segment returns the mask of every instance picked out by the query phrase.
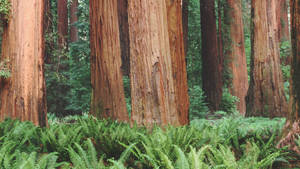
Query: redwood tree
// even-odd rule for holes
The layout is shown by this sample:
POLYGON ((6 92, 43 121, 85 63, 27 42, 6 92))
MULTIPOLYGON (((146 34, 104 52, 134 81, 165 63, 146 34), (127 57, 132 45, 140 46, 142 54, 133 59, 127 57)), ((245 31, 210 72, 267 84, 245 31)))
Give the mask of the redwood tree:
POLYGON ((226 5, 224 9, 224 28, 224 34, 228 35, 224 38, 225 44, 224 42, 225 48, 226 68, 230 74, 228 81, 229 89, 232 95, 238 97, 239 101, 237 104, 237 108, 241 114, 246 114, 246 105, 245 98, 247 94, 248 86, 248 79, 246 57, 245 52, 244 35, 244 31, 242 15, 242 4, 241 0, 227 0, 226 5))
POLYGON ((90 36, 91 58, 91 73, 92 95, 91 111, 95 116, 107 118, 108 117, 122 121, 128 121, 128 114, 126 108, 121 68, 121 58, 119 34, 119 30, 117 6, 117 0, 90 0, 90 36))
POLYGON ((215 4, 215 0, 200 0, 201 20, 202 42, 202 73, 203 89, 206 95, 207 99, 208 105, 211 111, 214 111, 218 110, 221 101, 222 95, 222 76, 220 64, 220 59, 218 56, 218 49, 217 32, 216 25, 215 4))
POLYGON ((182 17, 182 13, 181 0, 166 0, 167 8, 168 30, 172 65, 172 69, 175 88, 175 95, 177 103, 177 110, 179 114, 179 120, 182 125, 188 124, 189 116, 189 104, 188 87, 187 80, 186 63, 185 59, 184 40, 183 34, 182 17))
POLYGON ((286 0, 277 0, 276 5, 276 14, 278 29, 278 37, 280 42, 287 41, 290 39, 289 27, 288 14, 288 1, 286 0))
POLYGON ((128 15, 128 0, 118 0, 118 13, 119 23, 120 41, 121 49, 122 67, 123 75, 128 75, 129 77, 130 69, 130 59, 129 40, 129 34, 128 15))
POLYGON ((281 140, 279 145, 282 147, 288 145, 290 149, 291 149, 299 153, 300 153, 299 147, 296 145, 295 140, 298 139, 298 136, 300 132, 300 108, 300 53, 300 0, 291 0, 291 31, 292 37, 291 35, 292 45, 292 56, 291 73, 292 79, 290 85, 290 96, 289 113, 287 116, 287 122, 283 132, 283 139, 281 140))
POLYGON ((68 27, 68 4, 68 0, 57 0, 57 14, 58 18, 57 21, 58 39, 58 45, 62 48, 63 48, 67 45, 68 27))
POLYGON ((170 49, 168 32, 166 3, 165 0, 129 0, 128 3, 130 43, 130 64, 131 68, 130 72, 131 82, 131 89, 132 107, 131 118, 132 122, 140 125, 153 126, 154 124, 165 125, 169 124, 176 125, 180 124, 178 111, 177 111, 174 82, 172 74, 172 66, 170 49))
POLYGON ((47 117, 44 74, 44 34, 43 30, 44 8, 45 3, 40 0, 28 0, 24 1, 16 0, 11 0, 11 13, 8 22, 8 24, 4 25, 4 31, 2 45, 2 56, 1 54, 0 62, 6 62, 11 72, 11 76, 7 78, 0 77, 0 118, 2 120, 8 117, 13 118, 17 118, 23 121, 32 121, 35 125, 46 126, 47 124, 47 117))
POLYGON ((283 87, 282 73, 280 67, 279 46, 276 29, 277 31, 276 8, 276 0, 252 0, 252 23, 253 27, 252 38, 251 70, 251 75, 250 84, 247 97, 247 116, 264 116, 271 117, 284 116, 287 112, 287 105, 283 87))
POLYGON ((70 22, 71 26, 70 31, 70 42, 74 42, 78 41, 78 30, 76 26, 74 25, 78 20, 77 11, 78 13, 78 0, 73 0, 71 4, 70 11, 70 22))

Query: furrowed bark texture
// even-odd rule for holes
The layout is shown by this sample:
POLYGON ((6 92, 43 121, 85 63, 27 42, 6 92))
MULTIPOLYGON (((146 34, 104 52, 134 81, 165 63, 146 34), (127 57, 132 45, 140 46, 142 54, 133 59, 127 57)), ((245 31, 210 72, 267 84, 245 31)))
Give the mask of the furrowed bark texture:
POLYGON ((300 0, 290 0, 291 10, 291 26, 292 56, 291 73, 292 79, 290 82, 290 92, 289 113, 287 116, 287 122, 285 127, 283 130, 283 137, 279 145, 280 147, 289 146, 290 149, 295 151, 300 154, 299 146, 297 146, 295 140, 297 140, 300 132, 300 120, 299 122, 300 114, 300 109, 299 111, 300 105, 300 0))
POLYGON ((174 82, 172 76, 172 66, 169 41, 167 19, 167 12, 165 0, 129 0, 129 10, 128 8, 129 18, 130 46, 131 84, 132 110, 131 117, 132 122, 137 124, 151 127, 155 124, 162 125, 168 125, 166 124, 176 125, 180 124, 176 103, 174 82))
POLYGON ((61 48, 62 48, 66 47, 67 43, 68 29, 68 11, 67 0, 57 0, 57 12, 58 18, 57 22, 58 38, 58 43, 61 48))
POLYGON ((71 4, 70 11, 70 22, 71 26, 70 31, 70 42, 74 42, 78 41, 78 30, 76 26, 74 25, 78 20, 77 11, 78 13, 78 0, 73 0, 71 4))
POLYGON ((189 4, 189 0, 182 0, 182 23, 183 29, 184 45, 185 55, 187 55, 188 47, 188 12, 189 14, 188 8, 189 4))
POLYGON ((253 27, 252 42, 251 71, 251 76, 250 85, 247 96, 247 116, 283 117, 287 112, 287 105, 283 87, 282 73, 280 67, 279 46, 277 34, 276 7, 275 9, 276 1, 274 0, 268 0, 264 1, 258 0, 252 0, 252 23, 253 27))
POLYGON ((246 105, 245 98, 247 94, 248 86, 248 78, 246 58, 245 52, 244 35, 244 31, 242 15, 242 7, 241 0, 228 0, 224 11, 225 19, 224 23, 226 28, 225 31, 228 36, 228 39, 225 39, 225 55, 227 67, 231 75, 229 81, 229 89, 232 95, 238 97, 239 101, 237 104, 237 108, 242 115, 245 115, 246 111, 246 105))
POLYGON ((15 119, 17 118, 23 121, 32 121, 35 125, 46 126, 47 124, 47 117, 44 74, 44 33, 43 29, 44 11, 45 2, 38 0, 29 0, 23 1, 15 0, 11 0, 11 15, 9 19, 8 24, 4 26, 1 61, 9 61, 8 65, 11 71, 11 76, 6 79, 0 77, 0 119, 2 120, 8 117, 15 119))
POLYGON ((128 115, 126 107, 123 84, 121 68, 121 58, 119 34, 119 29, 117 7, 117 0, 90 0, 90 26, 91 36, 91 72, 92 96, 91 111, 95 116, 105 118, 110 118, 121 121, 128 121, 128 115))
POLYGON ((122 69, 123 75, 125 75, 129 76, 130 72, 130 59, 129 34, 128 15, 128 0, 118 0, 118 13, 119 23, 120 39, 121 51, 122 65, 122 69))
POLYGON ((181 0, 166 0, 167 7, 168 27, 169 40, 171 56, 173 77, 175 88, 175 95, 177 103, 177 110, 179 114, 179 118, 180 124, 184 125, 189 123, 189 103, 188 88, 187 79, 186 64, 185 57, 184 42, 182 22, 182 15, 181 0))
POLYGON ((300 115, 300 110, 299 112, 300 104, 300 0, 291 0, 291 5, 292 3, 291 10, 291 27, 292 33, 291 31, 292 37, 291 35, 292 45, 292 55, 293 53, 291 68, 291 74, 292 78, 290 86, 291 86, 291 90, 290 95, 291 95, 290 100, 290 107, 288 119, 291 121, 299 121, 300 115))
POLYGON ((216 23, 215 6, 215 2, 212 0, 200 0, 201 20, 202 42, 202 62, 203 66, 202 69, 202 73, 203 89, 206 95, 207 99, 208 105, 211 111, 215 111, 219 109, 219 105, 221 101, 222 95, 222 75, 220 67, 220 63, 218 55, 218 47, 217 34, 216 23))

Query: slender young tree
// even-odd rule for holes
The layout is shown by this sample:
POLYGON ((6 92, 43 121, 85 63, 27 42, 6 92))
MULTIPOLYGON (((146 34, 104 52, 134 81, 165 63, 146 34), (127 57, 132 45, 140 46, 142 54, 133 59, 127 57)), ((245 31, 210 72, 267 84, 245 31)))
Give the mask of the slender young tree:
MULTIPOLYGON (((44 1, 45 5, 43 6, 45 6, 44 10, 45 12, 44 19, 43 24, 44 22, 44 33, 46 37, 52 33, 53 32, 52 27, 52 19, 51 6, 51 2, 50 0, 46 0, 44 1)), ((46 64, 49 63, 47 64, 51 63, 50 50, 52 53, 52 49, 54 46, 54 41, 52 40, 47 40, 49 41, 45 41, 45 50, 44 59, 46 64)))
POLYGON ((189 101, 188 90, 187 77, 186 66, 184 46, 184 41, 182 21, 182 11, 181 0, 166 0, 167 9, 168 29, 171 59, 172 63, 172 69, 175 88, 175 95, 177 103, 177 110, 179 114, 179 118, 180 124, 184 125, 189 123, 189 101))
POLYGON ((222 95, 222 76, 220 64, 220 59, 218 56, 218 52, 217 29, 216 25, 215 4, 215 0, 200 0, 201 20, 202 42, 202 73, 203 89, 206 95, 207 99, 208 105, 211 111, 215 111, 219 109, 219 105, 221 101, 222 95))
POLYGON ((128 15, 128 0, 118 0, 118 14, 119 22, 120 40, 121 49, 122 67, 123 75, 128 75, 129 77, 130 69, 130 57, 129 38, 129 34, 128 15))
POLYGON ((91 65, 91 73, 92 95, 91 112, 96 116, 105 118, 109 117, 121 121, 128 121, 128 114, 126 108, 121 67, 121 58, 119 34, 119 30, 117 6, 117 0, 90 0, 90 25, 91 65))
POLYGON ((11 13, 7 24, 4 25, 4 31, 2 45, 2 52, 0 62, 6 62, 11 72, 11 76, 7 78, 0 77, 0 119, 2 120, 8 117, 13 118, 17 118, 23 121, 32 121, 35 125, 46 126, 47 124, 47 117, 44 74, 44 34, 43 30, 44 10, 45 1, 35 0, 28 0, 24 1, 16 0, 11 0, 11 13))
POLYGON ((58 45, 62 48, 66 47, 67 43, 68 29, 68 0, 57 0, 57 12, 58 18, 57 22, 58 38, 58 45))
POLYGON ((276 15, 278 27, 278 37, 280 42, 287 41, 291 40, 290 39, 289 23, 288 14, 288 1, 286 0, 278 0, 276 3, 276 15))
POLYGON ((155 124, 164 125, 170 124, 175 125, 179 125, 180 123, 176 104, 175 89, 172 73, 172 66, 169 41, 167 19, 167 12, 165 0, 129 0, 128 3, 130 43, 130 62, 131 68, 130 72, 131 82, 131 88, 132 108, 131 117, 132 122, 137 124, 151 127, 155 124))
POLYGON ((227 0, 224 9, 224 32, 227 36, 224 39, 224 50, 226 61, 226 68, 230 74, 227 80, 228 86, 230 91, 232 95, 238 97, 239 101, 237 104, 237 108, 241 114, 245 115, 246 111, 246 105, 245 98, 247 94, 248 86, 248 78, 246 58, 245 52, 244 35, 244 31, 242 15, 242 4, 241 0, 227 0))
POLYGON ((300 0, 291 0, 290 3, 291 26, 292 56, 291 73, 292 79, 290 85, 290 97, 289 110, 289 114, 287 114, 287 122, 285 127, 283 131, 283 138, 280 142, 280 147, 286 146, 288 145, 290 149, 300 153, 300 148, 296 145, 295 141, 298 137, 300 132, 300 0))
POLYGON ((70 22, 71 26, 70 31, 70 42, 74 42, 78 41, 78 30, 76 26, 74 25, 78 20, 78 15, 77 17, 78 9, 78 0, 73 0, 71 4, 70 11, 70 22))
POLYGON ((250 84, 247 96, 247 116, 262 116, 273 117, 284 116, 287 112, 287 105, 285 96, 283 86, 282 74, 280 66, 279 45, 277 34, 276 5, 276 0, 267 0, 263 1, 259 0, 252 0, 252 26, 253 24, 252 33, 252 44, 250 84))
POLYGON ((189 4, 189 0, 182 0, 182 22, 183 30, 184 44, 185 56, 187 55, 188 45, 188 15, 189 13, 188 8, 189 4))

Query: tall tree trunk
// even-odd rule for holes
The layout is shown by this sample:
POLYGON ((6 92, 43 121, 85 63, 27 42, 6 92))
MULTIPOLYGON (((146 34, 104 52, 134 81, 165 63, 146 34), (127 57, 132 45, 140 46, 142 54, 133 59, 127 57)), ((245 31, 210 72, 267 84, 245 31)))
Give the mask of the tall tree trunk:
POLYGON ((58 45, 61 47, 59 48, 63 48, 67 46, 67 42, 68 28, 68 11, 67 0, 57 0, 57 12, 58 18, 57 22, 58 38, 58 45))
POLYGON ((128 8, 129 18, 130 46, 130 59, 131 71, 130 75, 131 79, 132 114, 132 122, 135 122, 140 125, 145 125, 150 127, 155 124, 164 125, 170 124, 175 125, 179 125, 180 123, 176 105, 175 89, 172 74, 172 66, 169 41, 167 21, 167 12, 165 0, 129 0, 129 10, 128 8))
POLYGON ((188 46, 188 15, 189 13, 188 8, 189 4, 189 0, 182 0, 182 20, 183 32, 184 42, 184 46, 185 56, 187 56, 188 46))
POLYGON ((279 117, 285 116, 287 112, 287 105, 285 96, 283 86, 282 74, 280 66, 279 47, 278 39, 276 29, 277 24, 276 17, 276 0, 267 0, 263 1, 259 0, 252 0, 252 23, 253 27, 252 42, 251 67, 251 75, 250 85, 247 96, 247 116, 256 116, 279 117))
POLYGON ((189 124, 189 104, 188 87, 187 80, 186 63, 185 59, 184 40, 183 34, 182 17, 182 13, 181 0, 166 0, 167 8, 168 30, 171 56, 172 68, 174 82, 175 88, 175 95, 177 103, 177 110, 179 114, 179 120, 181 125, 189 124))
POLYGON ((70 42, 74 42, 78 41, 78 30, 76 26, 74 25, 78 20, 78 15, 77 17, 78 9, 78 0, 73 0, 71 4, 70 11, 70 22, 71 26, 70 31, 70 42))
POLYGON ((117 7, 117 0, 90 0, 90 20, 91 62, 91 72, 92 96, 91 111, 95 116, 105 118, 111 117, 110 118, 121 121, 129 121, 126 107, 122 75, 121 68, 121 58, 119 34, 119 29, 117 7))
POLYGON ((291 28, 292 54, 291 75, 292 77, 290 83, 290 94, 289 113, 287 116, 287 122, 285 127, 283 131, 283 138, 280 142, 280 147, 286 146, 288 145, 290 149, 296 151, 300 155, 300 148, 296 145, 295 141, 298 137, 300 132, 300 0, 291 0, 290 2, 291 14, 290 12, 291 18, 291 28))
POLYGON ((216 21, 215 8, 215 4, 214 0, 200 0, 201 20, 202 42, 202 73, 203 89, 205 93, 207 98, 208 105, 211 111, 215 111, 219 109, 219 105, 221 101, 222 95, 222 75, 219 64, 220 66, 218 55, 218 47, 217 34, 216 21))
POLYGON ((8 66, 11 71, 11 76, 6 79, 0 77, 0 117, 2 120, 8 117, 13 118, 17 118, 23 121, 32 121, 35 125, 46 126, 47 124, 46 96, 44 76, 44 34, 43 30, 44 10, 44 2, 39 0, 29 0, 23 1, 15 0, 11 0, 11 15, 7 25, 5 25, 3 39, 1 61, 8 61, 8 66))
POLYGON ((226 68, 230 74, 228 81, 229 89, 232 95, 238 97, 239 101, 237 104, 237 108, 241 114, 245 115, 246 111, 246 105, 245 98, 247 94, 248 86, 248 78, 246 58, 245 51, 244 37, 244 33, 242 9, 242 4, 241 0, 227 0, 226 5, 224 11, 224 15, 225 33, 227 38, 224 39, 226 64, 226 68))
MULTIPOLYGON (((45 7, 44 12, 45 10, 44 21, 44 33, 46 37, 50 35, 51 34, 53 30, 52 29, 52 22, 51 5, 51 0, 45 0, 44 3, 45 3, 45 7)), ((54 45, 54 41, 51 39, 45 41, 45 52, 44 57, 45 63, 51 63, 51 57, 50 51, 52 52, 53 49, 52 49, 54 45)))
POLYGON ((130 57, 129 38, 129 34, 128 15, 128 0, 118 0, 118 13, 119 23, 120 37, 121 53, 122 63, 122 67, 123 75, 128 75, 129 77, 130 71, 130 57))
MULTIPOLYGON (((288 7, 289 5, 288 0, 278 0, 277 4, 276 5, 276 13, 278 29, 278 34, 279 42, 283 42, 290 41, 289 21, 288 16, 288 7)), ((281 56, 280 60, 282 65, 290 65, 291 61, 291 56, 287 55, 288 56, 281 56)))
MULTIPOLYGON (((218 58, 219 70, 221 73, 221 75, 223 75, 224 61, 223 41, 223 37, 222 30, 223 32, 222 24, 223 20, 222 22, 222 13, 223 7, 222 0, 218 0, 218 30, 217 34, 218 46, 218 58)), ((222 82, 223 84, 223 81, 222 82)))
POLYGON ((290 39, 289 27, 288 14, 288 4, 287 0, 278 0, 276 3, 276 15, 278 27, 278 37, 280 42, 287 41, 291 40, 290 39))

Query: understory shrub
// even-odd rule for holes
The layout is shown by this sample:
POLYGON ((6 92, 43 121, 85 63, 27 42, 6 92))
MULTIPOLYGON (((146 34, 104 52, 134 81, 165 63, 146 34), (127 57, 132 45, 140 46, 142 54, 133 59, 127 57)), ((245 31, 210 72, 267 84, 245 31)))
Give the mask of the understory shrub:
POLYGON ((75 168, 80 169, 84 168, 99 169, 111 168, 112 169, 139 168, 143 169, 158 168, 199 169, 197 168, 220 168, 237 169, 241 168, 258 169, 270 168, 283 162, 287 163, 285 150, 276 148, 276 138, 280 133, 282 127, 285 122, 285 119, 247 118, 236 116, 231 116, 216 120, 210 120, 200 119, 191 121, 191 125, 180 127, 175 127, 169 126, 162 128, 157 126, 148 131, 146 128, 134 126, 109 120, 98 120, 89 116, 61 119, 53 120, 58 117, 51 115, 51 120, 48 128, 40 128, 35 126, 29 122, 22 122, 15 120, 6 120, 0 124, 0 168, 6 169, 7 168, 59 168, 66 169, 75 168))

